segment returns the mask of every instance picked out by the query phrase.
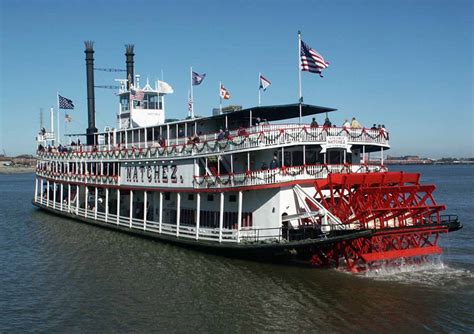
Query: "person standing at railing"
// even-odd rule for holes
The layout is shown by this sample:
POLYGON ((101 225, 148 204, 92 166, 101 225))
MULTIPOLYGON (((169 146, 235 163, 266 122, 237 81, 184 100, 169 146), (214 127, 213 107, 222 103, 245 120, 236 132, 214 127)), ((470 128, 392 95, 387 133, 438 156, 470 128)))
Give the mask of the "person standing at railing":
POLYGON ((347 119, 346 119, 343 124, 344 125, 342 125, 344 129, 347 129, 351 127, 351 125, 347 119))
POLYGON ((323 127, 328 128, 332 126, 332 124, 328 117, 327 118, 326 116, 325 121, 323 125, 323 127))
POLYGON ((318 124, 315 118, 313 116, 312 121, 310 125, 311 128, 317 128, 318 126, 318 124))
POLYGON ((352 128, 356 128, 358 129, 362 128, 362 125, 357 121, 355 117, 352 118, 351 126, 352 128))

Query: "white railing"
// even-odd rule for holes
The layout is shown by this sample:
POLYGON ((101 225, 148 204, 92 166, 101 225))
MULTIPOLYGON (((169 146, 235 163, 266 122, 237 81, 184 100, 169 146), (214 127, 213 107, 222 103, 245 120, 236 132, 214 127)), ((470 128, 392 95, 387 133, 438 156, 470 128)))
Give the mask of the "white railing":
POLYGON ((320 179, 325 178, 330 174, 340 174, 376 172, 383 172, 387 171, 386 167, 382 165, 307 165, 303 166, 284 167, 272 169, 252 171, 245 173, 218 175, 194 176, 194 188, 219 188, 232 187, 253 186, 273 184, 302 180, 313 179, 320 179))
POLYGON ((35 173, 39 176, 52 179, 59 181, 63 181, 70 182, 87 184, 106 185, 118 185, 118 180, 119 180, 117 176, 95 175, 74 174, 70 173, 61 173, 49 171, 41 170, 38 169, 35 173))
POLYGON ((378 130, 332 127, 319 127, 313 128, 308 125, 288 124, 258 125, 238 132, 239 130, 230 131, 228 138, 218 140, 218 134, 201 135, 198 142, 188 143, 188 138, 171 139, 163 148, 157 141, 152 141, 123 144, 119 147, 111 145, 81 146, 68 146, 65 152, 46 151, 38 152, 38 156, 44 159, 61 159, 65 160, 81 158, 94 160, 98 159, 109 160, 140 158, 178 157, 203 155, 235 151, 244 151, 250 149, 299 143, 304 144, 325 144, 328 136, 335 136, 346 137, 349 144, 388 146, 388 133, 384 130, 378 130))

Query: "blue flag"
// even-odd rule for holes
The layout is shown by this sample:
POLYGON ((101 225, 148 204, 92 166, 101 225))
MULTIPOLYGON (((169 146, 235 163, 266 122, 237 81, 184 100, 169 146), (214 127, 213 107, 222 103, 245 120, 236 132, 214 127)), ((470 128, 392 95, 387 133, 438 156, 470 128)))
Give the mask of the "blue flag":
POLYGON ((205 73, 201 75, 193 71, 192 74, 192 84, 193 86, 200 85, 204 79, 206 75, 205 73))

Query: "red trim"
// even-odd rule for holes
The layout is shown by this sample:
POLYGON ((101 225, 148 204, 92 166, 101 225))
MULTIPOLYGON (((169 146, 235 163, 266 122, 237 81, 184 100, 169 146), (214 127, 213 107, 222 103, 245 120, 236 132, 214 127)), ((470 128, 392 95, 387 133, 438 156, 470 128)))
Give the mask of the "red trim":
POLYGON ((196 189, 192 188, 165 188, 128 186, 124 185, 118 186, 114 185, 98 184, 89 183, 58 180, 49 177, 45 177, 38 175, 36 176, 40 178, 58 183, 67 184, 77 185, 96 186, 100 188, 104 188, 126 190, 137 190, 161 192, 173 192, 196 193, 210 193, 233 192, 239 191, 260 190, 274 188, 280 188, 294 185, 298 184, 301 185, 305 184, 311 185, 314 183, 315 179, 300 180, 290 181, 281 183, 273 184, 259 185, 239 187, 213 188, 196 189))

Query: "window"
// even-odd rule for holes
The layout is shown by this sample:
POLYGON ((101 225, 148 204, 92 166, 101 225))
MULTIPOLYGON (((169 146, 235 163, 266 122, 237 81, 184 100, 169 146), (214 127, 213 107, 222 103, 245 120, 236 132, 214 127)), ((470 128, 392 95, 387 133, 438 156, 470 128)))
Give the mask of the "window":
POLYGON ((189 195, 188 193, 188 200, 190 201, 194 201, 194 194, 190 193, 189 195))
POLYGON ((214 201, 214 195, 213 194, 209 194, 207 197, 207 200, 210 201, 214 201))
POLYGON ((165 192, 164 195, 165 200, 168 200, 166 201, 170 200, 170 192, 165 192))
POLYGON ((236 202, 236 195, 229 195, 229 202, 236 202))

